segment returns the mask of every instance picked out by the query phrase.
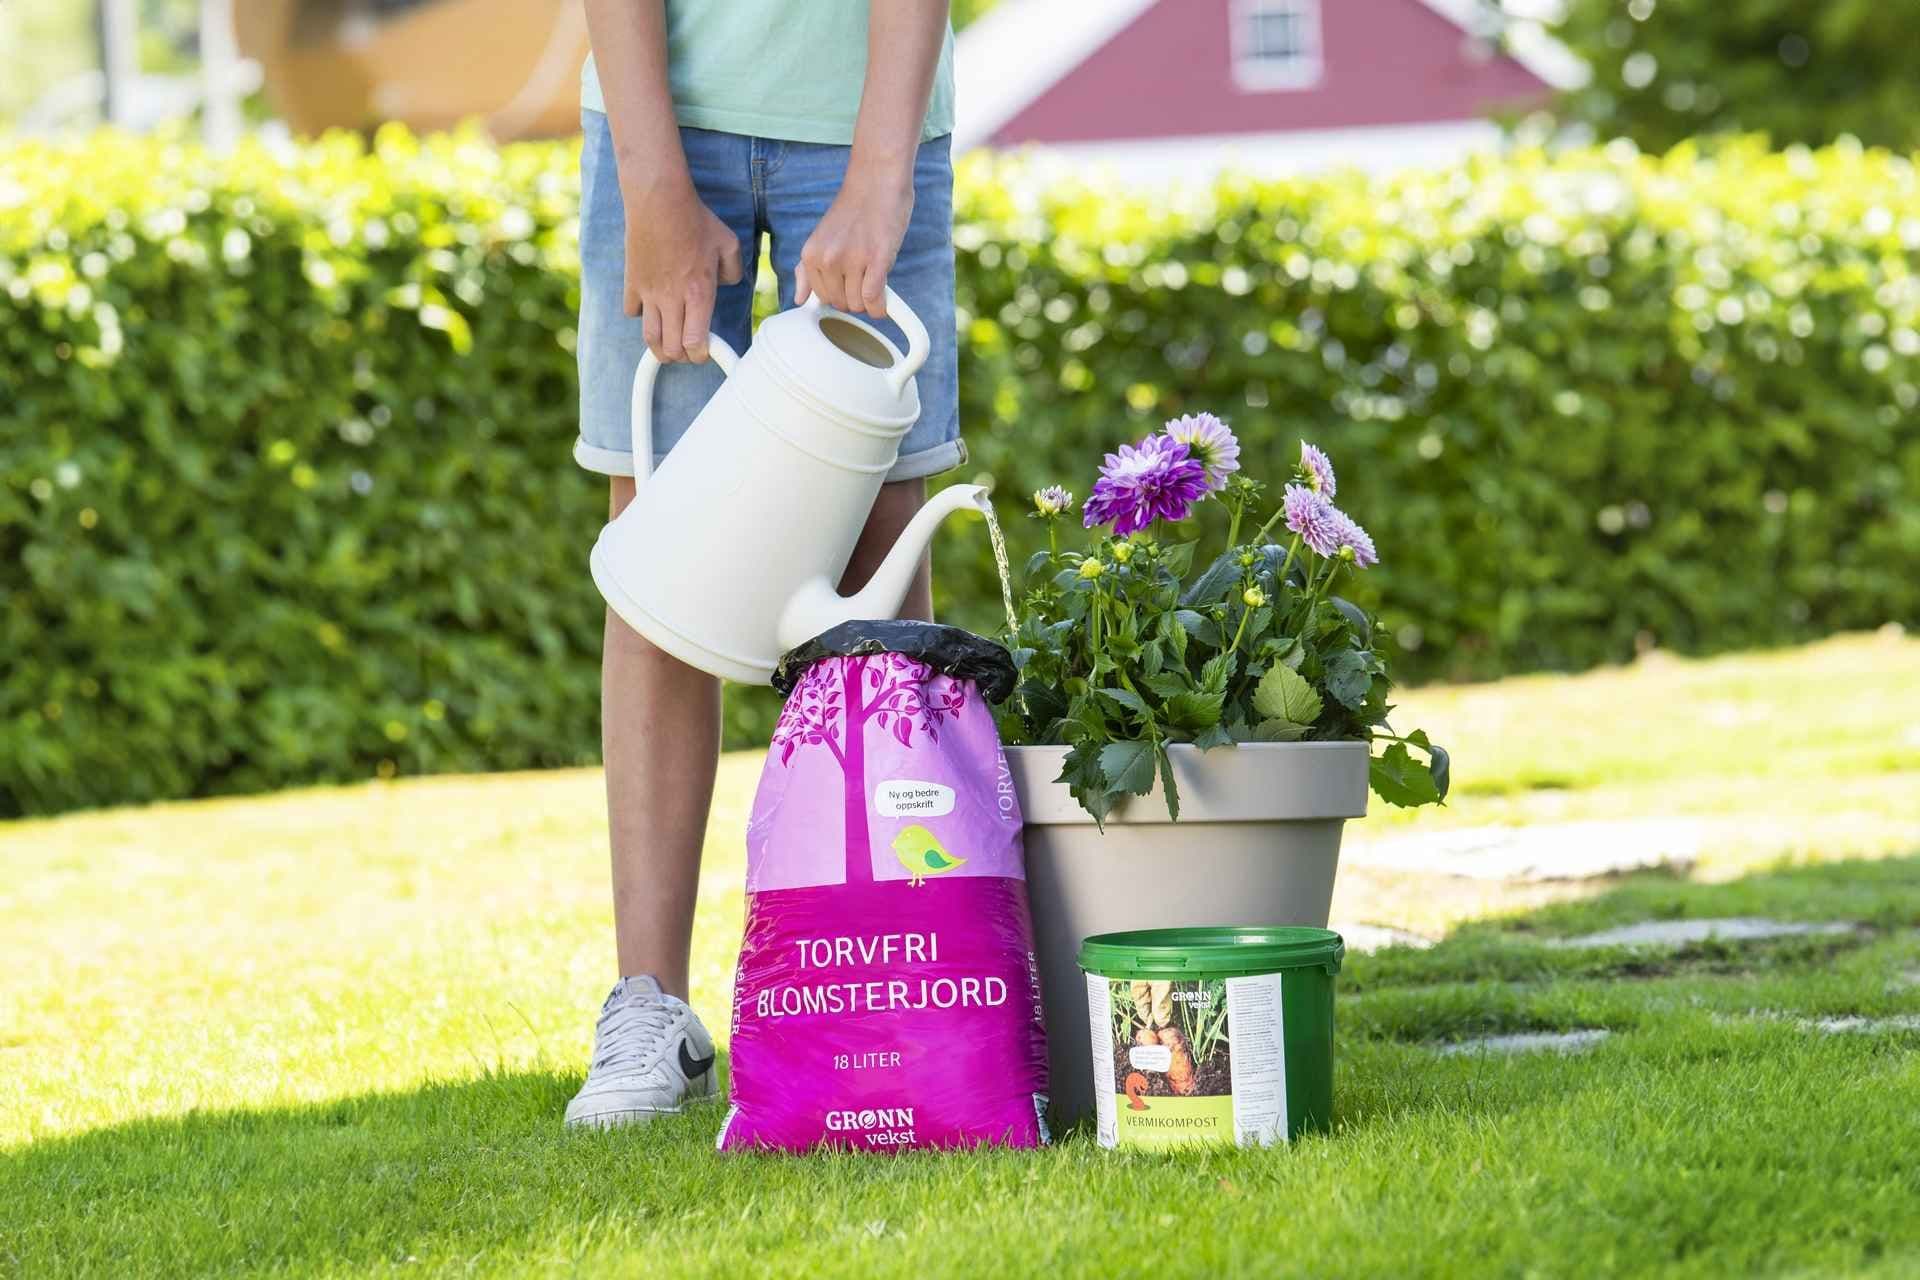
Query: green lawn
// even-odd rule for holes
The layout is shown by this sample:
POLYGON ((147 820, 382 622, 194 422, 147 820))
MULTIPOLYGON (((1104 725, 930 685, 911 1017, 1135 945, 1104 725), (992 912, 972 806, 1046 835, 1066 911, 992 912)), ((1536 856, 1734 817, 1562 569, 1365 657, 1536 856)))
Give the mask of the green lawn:
MULTIPOLYGON (((1458 799, 1445 814, 1375 814, 1353 832, 1358 842, 1437 825, 1659 813, 1706 818, 1716 834, 1693 883, 1654 875, 1556 895, 1413 878, 1346 877, 1340 915, 1426 927, 1465 920, 1440 947, 1353 959, 1341 981, 1336 1134, 1288 1150, 1122 1159, 1075 1135, 1041 1155, 717 1159, 714 1109, 635 1132, 568 1136, 556 1121, 583 1065, 594 1011, 611 976, 599 783, 592 773, 437 779, 0 825, 0 1275, 407 1272, 674 1275, 1283 1274, 1920 1273, 1920 1031, 1907 1022, 1843 1035, 1810 1030, 1805 1019, 1920 1015, 1920 858, 1920 783, 1920 642, 1876 635, 1772 654, 1408 694, 1408 715, 1454 747, 1458 799), (1864 925, 1848 936, 1692 947, 1667 958, 1554 948, 1547 939, 1643 918, 1755 914, 1864 925), (1613 1032, 1586 1054, 1505 1059, 1441 1056, 1435 1047, 1474 1034, 1577 1027, 1613 1032)), ((740 920, 741 828, 758 761, 726 760, 697 936, 694 1003, 722 1031, 740 920)))

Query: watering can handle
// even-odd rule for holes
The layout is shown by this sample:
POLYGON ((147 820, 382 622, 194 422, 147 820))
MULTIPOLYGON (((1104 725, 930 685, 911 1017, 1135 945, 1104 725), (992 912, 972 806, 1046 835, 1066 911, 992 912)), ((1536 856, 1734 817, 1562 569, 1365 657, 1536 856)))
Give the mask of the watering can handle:
MULTIPOLYGON (((896 396, 902 391, 907 383, 924 364, 930 354, 931 342, 927 329, 917 316, 890 286, 884 289, 888 317, 896 323, 907 337, 908 349, 903 360, 884 374, 896 396)), ((817 311, 827 309, 817 292, 810 295, 804 307, 817 311)))
MULTIPOLYGON (((632 445, 636 482, 645 479, 651 474, 653 462, 653 394, 661 363, 649 347, 644 353, 634 376, 631 407, 632 445)), ((740 358, 729 343, 717 334, 709 334, 709 348, 711 357, 725 375, 732 375, 740 358)))

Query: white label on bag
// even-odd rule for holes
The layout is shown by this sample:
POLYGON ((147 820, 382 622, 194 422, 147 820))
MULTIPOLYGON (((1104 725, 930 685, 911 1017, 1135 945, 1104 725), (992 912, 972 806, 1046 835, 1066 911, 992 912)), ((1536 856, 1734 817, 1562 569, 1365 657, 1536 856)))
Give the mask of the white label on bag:
POLYGON ((874 809, 879 815, 898 817, 935 817, 949 814, 954 810, 956 796, 953 788, 941 784, 912 780, 886 780, 877 785, 874 796, 874 809))

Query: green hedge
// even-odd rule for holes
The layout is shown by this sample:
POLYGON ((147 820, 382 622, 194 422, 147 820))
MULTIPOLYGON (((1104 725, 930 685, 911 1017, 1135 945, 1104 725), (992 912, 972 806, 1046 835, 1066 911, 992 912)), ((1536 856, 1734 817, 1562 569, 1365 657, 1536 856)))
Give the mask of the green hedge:
MULTIPOLYGON (((1910 160, 1852 146, 1770 153, 1749 142, 1647 159, 1624 144, 1552 158, 1532 153, 1373 184, 1345 177, 1284 185, 1226 185, 1176 211, 1071 194, 1007 195, 985 171, 969 173, 961 299, 970 349, 962 405, 975 465, 1015 496, 1056 480, 1084 497, 1101 447, 1145 432, 1169 415, 1207 409, 1231 420, 1257 474, 1278 478, 1306 436, 1340 464, 1340 502, 1374 533, 1385 561, 1356 594, 1401 642, 1393 670, 1413 681, 1579 668, 1625 659, 1650 644, 1691 652, 1768 645, 1920 615, 1920 181, 1910 160)), ((942 534, 944 584, 975 626, 993 625, 993 576, 970 531, 942 534)), ((1037 522, 1019 520, 1014 561, 1040 544, 1037 522)))
MULTIPOLYGON (((1099 452, 1182 410, 1221 411, 1270 474, 1306 434, 1341 460, 1342 500, 1375 531, 1387 562, 1368 579, 1413 678, 1579 667, 1626 656, 1648 641, 1690 650, 1770 643, 1920 614, 1920 435, 1915 429, 1920 191, 1907 161, 1852 149, 1772 154, 1739 147, 1716 154, 1523 156, 1430 177, 1231 186, 1161 209, 1085 194, 1020 195, 1018 173, 971 166, 962 177, 963 412, 975 462, 1012 496, 1056 479, 1084 494, 1099 452)), ((221 161, 172 143, 99 137, 81 149, 14 144, 0 154, 0 649, 0 815, 384 774, 571 764, 596 757, 600 612, 583 560, 604 513, 604 487, 572 469, 576 179, 571 149, 388 134, 369 148, 339 137, 283 155, 253 147, 221 161)), ((983 628, 997 615, 985 539, 957 521, 939 539, 942 609, 983 628)), ((745 746, 766 732, 769 697, 734 699, 728 738, 745 746)))

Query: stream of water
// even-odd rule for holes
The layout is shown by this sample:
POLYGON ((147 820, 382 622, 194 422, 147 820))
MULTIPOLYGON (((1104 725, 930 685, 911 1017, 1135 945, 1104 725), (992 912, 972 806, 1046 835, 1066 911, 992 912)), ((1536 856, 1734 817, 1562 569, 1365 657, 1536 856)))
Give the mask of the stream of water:
POLYGON ((982 505, 998 574, 1007 622, 1007 637, 1010 644, 1018 634, 1018 625, 1011 582, 1009 561, 1004 535, 991 504, 982 505))

